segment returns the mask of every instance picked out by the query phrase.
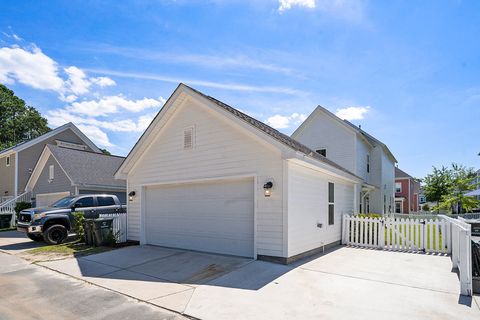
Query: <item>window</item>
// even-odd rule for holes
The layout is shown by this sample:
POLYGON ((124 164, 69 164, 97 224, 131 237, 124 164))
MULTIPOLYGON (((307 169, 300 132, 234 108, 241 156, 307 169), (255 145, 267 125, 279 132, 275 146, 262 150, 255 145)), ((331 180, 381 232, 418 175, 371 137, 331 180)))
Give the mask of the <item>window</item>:
POLYGON ((184 149, 192 149, 194 144, 194 127, 191 127, 184 129, 184 149))
POLYGON ((371 172, 370 171, 370 156, 371 155, 367 154, 367 173, 371 172))
POLYGON ((334 223, 335 212, 334 207, 334 183, 330 183, 329 181, 328 186, 328 223, 329 225, 333 225, 334 223))
POLYGON ((395 213, 401 213, 401 202, 395 202, 395 213))
POLYGON ((401 193, 402 191, 402 184, 400 182, 396 182, 395 185, 395 192, 397 193, 401 193))
POLYGON ((52 181, 54 178, 54 165, 50 165, 49 168, 49 181, 52 181))
POLYGON ((76 207, 92 207, 94 206, 94 202, 93 197, 84 197, 86 198, 82 198, 76 201, 75 204, 76 207))
POLYGON ((326 155, 326 149, 319 149, 315 151, 317 152, 317 153, 322 155, 322 156, 326 157, 327 153, 326 155))
POLYGON ((7 167, 10 166, 10 156, 7 156, 6 159, 6 165, 7 167))
POLYGON ((114 201, 113 197, 104 196, 100 196, 98 197, 97 198, 98 206, 110 206, 115 205, 115 201, 114 201))

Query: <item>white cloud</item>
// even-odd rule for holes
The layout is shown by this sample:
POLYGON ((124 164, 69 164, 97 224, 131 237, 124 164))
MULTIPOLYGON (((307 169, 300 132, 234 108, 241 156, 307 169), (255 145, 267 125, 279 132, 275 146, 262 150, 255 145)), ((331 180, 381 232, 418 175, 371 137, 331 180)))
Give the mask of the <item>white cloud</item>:
POLYGON ((83 70, 74 66, 63 68, 63 74, 59 67, 58 63, 42 52, 40 48, 34 46, 30 48, 22 48, 16 45, 11 47, 4 47, 0 48, 0 82, 8 84, 13 84, 17 82, 36 89, 43 90, 50 90, 58 93, 60 100, 70 102, 76 99, 79 95, 83 95, 89 93, 91 85, 96 85, 100 87, 112 86, 116 84, 113 80, 107 77, 96 77, 89 78, 83 70))
POLYGON ((314 0, 279 0, 279 9, 278 7, 279 12, 282 12, 290 9, 295 6, 304 7, 311 9, 315 8, 316 6, 316 1, 314 0))
POLYGON ((78 124, 77 127, 86 135, 98 145, 102 147, 110 147, 114 146, 110 141, 106 133, 95 126, 78 124))
POLYGON ((93 117, 103 116, 116 113, 123 109, 132 112, 139 112, 146 109, 160 107, 165 103, 165 99, 161 97, 159 99, 147 98, 136 100, 129 100, 121 95, 115 96, 107 96, 97 100, 90 100, 78 102, 75 102, 65 108, 70 112, 77 114, 81 114, 93 117))
POLYGON ((349 120, 362 120, 367 112, 369 112, 370 108, 370 106, 367 106, 363 107, 348 107, 340 109, 337 109, 335 115, 342 119, 349 120))
POLYGON ((178 84, 179 83, 185 83, 189 85, 194 85, 227 90, 251 92, 279 93, 284 94, 301 96, 307 94, 303 91, 286 87, 259 86, 235 83, 216 82, 193 79, 185 79, 153 74, 135 73, 101 69, 85 69, 88 71, 119 77, 138 79, 162 81, 165 82, 178 84))
POLYGON ((116 82, 110 78, 106 77, 98 77, 96 78, 90 78, 91 82, 101 87, 114 86, 116 85, 116 82))
POLYGON ((288 116, 278 115, 278 114, 268 118, 265 122, 268 125, 276 129, 281 129, 288 128, 293 125, 297 125, 303 122, 307 117, 307 116, 303 114, 293 113, 292 115, 288 116))
POLYGON ((42 52, 39 48, 34 47, 30 50, 26 50, 19 47, 4 47, 0 49, 0 82, 10 84, 18 82, 36 89, 45 90, 52 90, 58 92, 62 92, 65 83, 58 73, 58 64, 53 60, 42 52))

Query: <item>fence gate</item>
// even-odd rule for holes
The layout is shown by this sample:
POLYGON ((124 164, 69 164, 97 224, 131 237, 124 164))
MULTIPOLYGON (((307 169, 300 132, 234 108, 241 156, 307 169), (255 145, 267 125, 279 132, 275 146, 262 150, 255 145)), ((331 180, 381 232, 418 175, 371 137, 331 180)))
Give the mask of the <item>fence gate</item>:
POLYGON ((449 222, 442 219, 419 219, 377 218, 366 218, 350 216, 344 216, 343 225, 343 237, 342 242, 348 245, 397 251, 403 251, 441 253, 450 253, 450 229, 448 226, 449 222))

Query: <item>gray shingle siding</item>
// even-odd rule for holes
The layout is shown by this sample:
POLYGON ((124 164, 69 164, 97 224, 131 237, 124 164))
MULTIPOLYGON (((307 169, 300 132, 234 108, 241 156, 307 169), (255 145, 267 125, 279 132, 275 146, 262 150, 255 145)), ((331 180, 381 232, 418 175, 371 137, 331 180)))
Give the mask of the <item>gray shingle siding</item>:
POLYGON ((2 202, 2 197, 9 196, 14 196, 15 182, 15 154, 10 154, 10 166, 6 166, 6 157, 0 157, 0 202, 2 202))
MULTIPOLYGON (((30 178, 30 174, 29 169, 33 170, 46 144, 55 144, 55 140, 60 140, 73 143, 85 145, 85 144, 72 130, 68 129, 57 134, 46 140, 36 144, 26 149, 19 152, 18 190, 19 194, 23 193, 29 178, 30 178)), ((87 146, 87 151, 94 151, 89 148, 87 146)))
POLYGON ((55 159, 51 156, 50 156, 39 177, 33 189, 33 194, 40 194, 62 192, 69 192, 74 195, 75 189, 72 185, 70 180, 55 159), (54 165, 54 179, 49 183, 49 171, 50 165, 54 165))

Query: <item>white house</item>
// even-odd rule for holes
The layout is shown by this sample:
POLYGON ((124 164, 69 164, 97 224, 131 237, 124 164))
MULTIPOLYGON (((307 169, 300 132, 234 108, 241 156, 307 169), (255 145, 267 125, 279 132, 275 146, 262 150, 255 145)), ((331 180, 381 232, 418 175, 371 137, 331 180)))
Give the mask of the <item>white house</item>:
POLYGON ((341 215, 353 212, 355 197, 353 190, 362 179, 341 166, 322 156, 291 138, 239 111, 213 98, 203 94, 185 85, 180 84, 136 144, 116 173, 114 177, 127 180, 128 206, 128 238, 145 244, 276 260, 285 263, 329 245, 338 244, 341 238, 341 215))
POLYGON ((365 213, 391 213, 394 209, 394 197, 395 165, 397 161, 392 153, 386 145, 360 128, 345 120, 341 119, 323 107, 318 106, 291 136, 293 138, 333 161, 362 178, 362 182, 355 191, 360 200, 354 211, 365 213))

